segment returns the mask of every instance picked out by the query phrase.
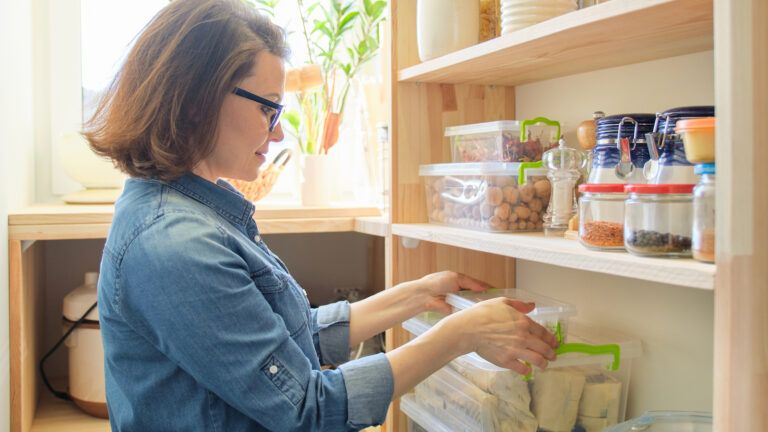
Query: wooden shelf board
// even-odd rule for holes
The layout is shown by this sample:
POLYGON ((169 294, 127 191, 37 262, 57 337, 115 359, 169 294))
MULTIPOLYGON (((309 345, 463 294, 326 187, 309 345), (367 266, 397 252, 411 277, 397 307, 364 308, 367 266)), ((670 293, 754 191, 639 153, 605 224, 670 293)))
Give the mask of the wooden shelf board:
MULTIPOLYGON (((114 207, 110 205, 36 205, 9 214, 9 238, 15 240, 53 240, 106 238, 114 213, 114 207)), ((380 225, 381 209, 374 207, 345 206, 330 207, 274 206, 258 205, 254 215, 263 234, 330 232, 350 232, 355 231, 377 235, 385 230, 380 225), (363 222, 357 224, 357 218, 364 218, 363 222)))
POLYGON ((67 431, 90 432, 110 432, 110 425, 108 420, 93 417, 81 411, 72 403, 56 399, 46 391, 41 391, 41 395, 33 423, 32 422, 31 432, 56 432, 67 431))
POLYGON ((568 13, 512 33, 400 70, 398 78, 400 82, 425 82, 436 83, 517 85, 601 69, 659 59, 713 49, 713 0, 613 0, 608 2, 568 13))
POLYGON ((490 253, 564 267, 681 286, 710 290, 714 288, 715 265, 702 263, 689 259, 671 259, 638 257, 622 252, 599 252, 586 249, 576 241, 559 238, 546 237, 540 233, 502 234, 482 232, 431 224, 392 224, 393 235, 490 253))
POLYGON ((390 235, 390 224, 388 216, 381 216, 379 217, 359 217, 355 219, 355 224, 354 231, 365 234, 382 237, 386 237, 390 235))

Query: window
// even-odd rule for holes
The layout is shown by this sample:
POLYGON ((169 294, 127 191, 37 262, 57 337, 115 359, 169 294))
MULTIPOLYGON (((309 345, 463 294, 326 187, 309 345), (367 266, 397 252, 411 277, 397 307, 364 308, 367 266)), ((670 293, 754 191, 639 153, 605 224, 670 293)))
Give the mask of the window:
MULTIPOLYGON (((65 132, 78 129, 80 122, 89 118, 95 108, 100 95, 110 83, 137 35, 156 13, 167 4, 169 0, 134 0, 130 2, 110 0, 52 0, 51 5, 51 16, 64 21, 65 25, 55 26, 52 19, 51 49, 52 69, 67 72, 58 77, 52 77, 53 91, 60 86, 69 90, 60 91, 59 98, 52 94, 52 146, 56 146, 56 137, 65 132)), ((367 83, 354 88, 346 109, 341 141, 330 152, 339 165, 354 168, 341 170, 333 189, 340 191, 336 198, 346 201, 373 202, 375 198, 370 187, 371 156, 366 155, 367 146, 360 143, 375 141, 371 128, 359 127, 365 123, 366 113, 365 93, 367 83)), ((301 177, 299 150, 295 140, 287 134, 284 142, 271 145, 267 158, 270 162, 282 149, 292 148, 293 156, 271 193, 264 201, 298 203, 301 177)), ((303 64, 307 55, 294 0, 283 0, 277 8, 275 21, 287 30, 292 53, 289 66, 303 64)), ((57 159, 53 156, 53 194, 61 194, 76 190, 77 186, 65 177, 57 159)), ((374 62, 367 67, 371 72, 361 78, 361 82, 381 84, 380 68, 374 62)), ((290 109, 296 106, 296 99, 287 93, 285 102, 290 109)))

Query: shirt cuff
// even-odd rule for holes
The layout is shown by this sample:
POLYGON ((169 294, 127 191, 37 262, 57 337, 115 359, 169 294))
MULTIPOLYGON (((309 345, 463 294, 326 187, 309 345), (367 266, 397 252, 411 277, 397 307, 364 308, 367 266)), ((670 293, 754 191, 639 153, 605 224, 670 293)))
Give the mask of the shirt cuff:
POLYGON ((319 339, 320 357, 321 363, 336 366, 348 361, 350 353, 349 338, 350 304, 344 300, 339 302, 322 306, 317 309, 317 334, 319 339))
POLYGON ((339 367, 343 376, 347 393, 348 426, 354 429, 361 429, 369 426, 383 424, 394 392, 394 381, 391 366, 385 353, 381 353, 362 358, 345 364, 339 367))

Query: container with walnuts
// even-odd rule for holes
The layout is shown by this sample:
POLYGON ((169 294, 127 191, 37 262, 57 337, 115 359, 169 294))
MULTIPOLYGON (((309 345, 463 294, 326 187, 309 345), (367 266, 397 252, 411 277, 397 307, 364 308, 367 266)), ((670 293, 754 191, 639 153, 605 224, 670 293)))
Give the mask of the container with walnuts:
POLYGON ((527 167, 532 164, 489 162, 482 163, 462 163, 421 165, 420 176, 424 177, 429 222, 492 232, 519 232, 543 230, 543 216, 549 203, 551 191, 550 183, 546 176, 547 170, 539 167, 527 167))

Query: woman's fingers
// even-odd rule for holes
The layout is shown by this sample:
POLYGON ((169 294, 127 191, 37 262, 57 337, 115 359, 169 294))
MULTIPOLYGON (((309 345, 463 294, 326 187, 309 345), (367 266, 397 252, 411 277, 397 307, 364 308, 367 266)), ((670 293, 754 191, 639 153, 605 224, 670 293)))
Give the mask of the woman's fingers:
POLYGON ((531 367, 523 363, 518 360, 514 360, 508 364, 502 365, 499 366, 508 368, 516 372, 521 375, 526 375, 532 372, 531 367))
POLYGON ((545 342, 553 348, 557 348, 558 343, 555 336, 548 330, 546 328, 527 317, 530 322, 528 331, 533 335, 539 338, 545 342))
POLYGON ((507 298, 503 298, 503 301, 508 305, 520 312, 525 314, 529 313, 535 309, 535 303, 531 302, 524 302, 524 301, 507 298))
POLYGON ((556 360, 556 354, 553 348, 546 342, 538 337, 533 336, 526 339, 526 348, 535 352, 541 355, 545 358, 551 361, 556 360))
POLYGON ((485 291, 491 288, 491 285, 487 283, 473 278, 464 274, 457 273, 457 283, 461 289, 467 289, 480 292, 485 291))

